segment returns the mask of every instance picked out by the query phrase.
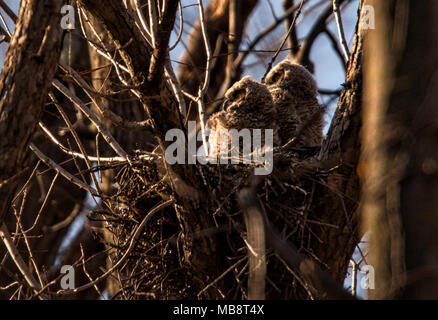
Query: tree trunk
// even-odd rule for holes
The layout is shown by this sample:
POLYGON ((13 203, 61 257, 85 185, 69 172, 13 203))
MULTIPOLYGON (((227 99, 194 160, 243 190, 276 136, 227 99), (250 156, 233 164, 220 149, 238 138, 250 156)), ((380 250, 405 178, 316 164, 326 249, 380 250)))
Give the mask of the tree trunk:
POLYGON ((16 179, 22 172, 29 142, 41 117, 48 91, 55 73, 61 50, 62 30, 60 25, 62 0, 46 1, 27 0, 22 5, 19 18, 7 52, 0 80, 0 134, 2 138, 0 142, 0 183, 0 197, 2 201, 0 205, 0 224, 8 212, 16 187, 16 179))
POLYGON ((438 114, 436 106, 438 87, 438 45, 436 41, 438 34, 438 2, 430 0, 422 1, 376 1, 371 2, 376 12, 376 29, 368 32, 365 55, 365 89, 366 105, 364 114, 363 155, 365 187, 363 201, 363 213, 370 235, 371 264, 375 270, 375 290, 370 290, 370 298, 438 299, 438 279, 437 275, 438 255, 438 221, 437 217, 438 203, 437 127, 435 120, 438 114))

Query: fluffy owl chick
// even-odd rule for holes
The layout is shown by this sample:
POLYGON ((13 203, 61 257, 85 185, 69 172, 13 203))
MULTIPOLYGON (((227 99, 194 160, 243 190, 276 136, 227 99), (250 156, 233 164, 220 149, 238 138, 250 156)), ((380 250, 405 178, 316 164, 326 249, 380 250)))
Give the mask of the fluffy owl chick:
MULTIPOLYGON (((274 145, 280 145, 280 140, 279 142, 276 108, 271 96, 271 94, 267 87, 263 84, 250 80, 249 75, 234 84, 226 93, 225 96, 224 109, 210 117, 206 126, 215 132, 209 139, 210 143, 215 143, 218 147, 220 144, 220 131, 224 129, 228 130, 233 129, 241 130, 247 128, 252 132, 253 129, 273 129, 274 145)), ((263 130, 262 131, 262 142, 264 139, 263 130)))
POLYGON ((311 74, 302 66, 286 59, 273 68, 266 77, 265 81, 270 91, 277 110, 277 117, 279 128, 279 133, 282 143, 286 143, 298 133, 297 131, 303 128, 298 138, 300 143, 306 146, 317 146, 321 144, 322 140, 323 115, 322 108, 319 104, 317 98, 317 85, 311 74))

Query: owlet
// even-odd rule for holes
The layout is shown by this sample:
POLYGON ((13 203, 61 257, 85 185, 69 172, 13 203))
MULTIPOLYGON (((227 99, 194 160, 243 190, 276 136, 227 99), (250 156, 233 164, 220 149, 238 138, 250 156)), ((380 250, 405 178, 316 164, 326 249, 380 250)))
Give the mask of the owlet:
POLYGON ((266 77, 265 82, 272 95, 277 111, 277 118, 279 129, 279 134, 282 144, 286 143, 295 136, 298 140, 299 144, 306 146, 318 146, 322 143, 323 111, 317 99, 317 88, 316 83, 311 74, 302 66, 286 59, 273 68, 266 77), (299 136, 296 136, 300 130, 299 136))

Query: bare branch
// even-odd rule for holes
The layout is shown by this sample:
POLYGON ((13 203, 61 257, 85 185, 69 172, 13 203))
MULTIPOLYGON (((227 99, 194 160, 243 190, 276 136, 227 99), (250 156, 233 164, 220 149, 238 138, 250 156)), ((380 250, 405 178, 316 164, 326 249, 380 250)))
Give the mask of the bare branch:
POLYGON ((122 148, 107 129, 103 125, 99 120, 83 102, 67 88, 58 80, 56 78, 53 82, 53 85, 71 101, 80 111, 84 113, 87 117, 95 126, 102 136, 118 155, 124 158, 129 161, 128 155, 122 148))
POLYGON ((207 61, 204 80, 202 85, 199 90, 197 99, 198 105, 198 109, 202 138, 205 154, 208 155, 208 146, 205 129, 205 110, 204 97, 209 87, 211 71, 212 55, 210 43, 208 38, 203 5, 202 0, 198 0, 199 13, 200 17, 201 28, 206 50, 207 61))
POLYGON ((284 45, 289 38, 292 31, 295 27, 296 21, 299 16, 301 13, 302 7, 304 3, 304 0, 301 0, 297 11, 287 33, 281 43, 268 65, 267 69, 262 79, 262 83, 267 75, 271 69, 273 64, 281 51, 284 45))
MULTIPOLYGON (((332 3, 330 3, 324 10, 313 25, 304 42, 302 46, 296 56, 297 62, 307 67, 311 71, 313 71, 313 66, 310 60, 310 55, 311 49, 315 41, 319 34, 323 32, 326 28, 326 21, 331 15, 333 11, 332 3)), ((340 5, 346 0, 339 0, 339 5, 340 5)))
MULTIPOLYGON (((12 259, 30 287, 36 291, 42 290, 39 284, 30 272, 25 263, 14 243, 9 233, 5 224, 2 224, 0 228, 0 237, 7 249, 12 259)), ((43 294, 39 297, 42 299, 47 299, 48 297, 43 294)))
POLYGON ((4 1, 5 0, 0 0, 0 8, 2 8, 11 19, 12 21, 16 22, 18 19, 17 15, 16 15, 4 1))
MULTIPOLYGON (((59 59, 61 50, 62 30, 60 26, 60 11, 63 1, 59 0, 53 0, 48 3, 34 0, 23 0, 20 15, 4 61, 2 73, 0 77, 0 143, 0 182, 7 180, 21 171, 27 148, 28 143, 36 129, 37 124, 40 119, 49 87, 56 71, 56 63, 59 59), (30 82, 29 75, 39 74, 30 82)), ((7 212, 16 187, 16 182, 12 181, 0 189, 0 225, 7 212)), ((7 7, 2 0, 0 6, 8 12, 7 7)))
POLYGON ((64 290, 58 291, 58 294, 68 294, 75 293, 89 289, 109 276, 119 267, 121 266, 124 261, 128 258, 136 243, 142 233, 143 229, 151 218, 154 215, 161 210, 174 203, 174 199, 171 199, 158 205, 149 211, 141 222, 136 229, 133 235, 129 245, 127 249, 121 258, 108 270, 103 274, 94 280, 87 284, 81 286, 72 290, 64 290))
POLYGON ((159 21, 155 15, 156 10, 155 5, 150 5, 156 2, 149 0, 149 8, 152 13, 150 16, 151 20, 151 33, 156 35, 152 39, 154 49, 149 68, 148 81, 153 82, 161 82, 165 61, 168 57, 168 48, 170 35, 173 29, 179 0, 171 0, 167 1, 166 9, 160 21, 159 21))
POLYGON ((348 64, 348 62, 350 55, 347 42, 345 36, 341 15, 341 12, 339 6, 338 0, 333 0, 333 11, 337 25, 339 40, 344 53, 346 63, 348 64))
POLYGON ((97 157, 85 155, 81 153, 73 151, 63 145, 45 125, 41 122, 40 121, 39 125, 43 131, 53 143, 57 145, 63 152, 74 157, 76 157, 80 158, 84 160, 88 159, 89 161, 98 162, 109 162, 107 163, 116 162, 127 162, 126 158, 122 157, 97 157))
POLYGON ((99 195, 97 191, 93 188, 80 180, 67 171, 57 164, 51 159, 45 155, 32 143, 29 146, 30 148, 36 155, 39 158, 48 166, 58 172, 68 180, 79 187, 85 190, 94 196, 99 197, 99 195))
POLYGON ((101 101, 100 96, 82 77, 81 75, 72 68, 60 62, 60 66, 66 73, 70 75, 75 82, 81 87, 93 102, 102 115, 104 117, 109 120, 116 125, 126 129, 135 130, 150 130, 151 128, 150 121, 148 120, 137 122, 133 121, 129 121, 123 118, 116 114, 112 111, 101 101))
POLYGON ((252 208, 258 212, 264 221, 267 244, 273 248, 290 267, 301 272, 310 280, 315 287, 326 294, 328 299, 353 299, 353 297, 349 294, 332 279, 330 275, 320 269, 318 265, 308 258, 300 254, 293 244, 281 239, 278 235, 278 231, 276 231, 274 226, 271 225, 266 215, 258 204, 255 187, 242 190, 240 196, 241 203, 246 210, 252 208))
POLYGON ((265 287, 267 266, 266 265, 265 225, 263 216, 256 206, 251 202, 253 195, 244 190, 239 193, 239 201, 241 206, 245 213, 244 215, 247 232, 247 241, 246 243, 249 250, 248 258, 249 262, 248 291, 248 300, 265 300, 265 287))
MULTIPOLYGON (((288 38, 288 46, 290 51, 290 55, 293 57, 297 53, 299 49, 298 44, 298 39, 296 27, 293 27, 288 38)), ((289 10, 290 8, 294 6, 294 0, 283 0, 283 7, 285 12, 289 10)), ((293 24, 293 20, 289 17, 285 19, 286 29, 287 30, 289 30, 290 26, 293 24)))

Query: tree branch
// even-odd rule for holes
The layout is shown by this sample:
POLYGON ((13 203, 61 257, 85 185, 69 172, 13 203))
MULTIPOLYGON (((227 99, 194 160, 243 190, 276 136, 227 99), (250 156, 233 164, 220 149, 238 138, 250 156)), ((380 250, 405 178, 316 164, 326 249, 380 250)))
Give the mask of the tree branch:
MULTIPOLYGON (((0 142, 0 182, 13 176, 22 169, 25 156, 27 152, 27 146, 33 134, 40 119, 51 82, 55 74, 57 63, 61 50, 62 30, 60 26, 60 11, 63 1, 59 0, 48 1, 24 0, 20 12, 19 18, 6 55, 0 81, 0 134, 2 138, 0 142), (30 82, 29 75, 38 75, 30 82)), ((14 182, 0 188, 0 224, 8 210, 15 188, 14 182)))

